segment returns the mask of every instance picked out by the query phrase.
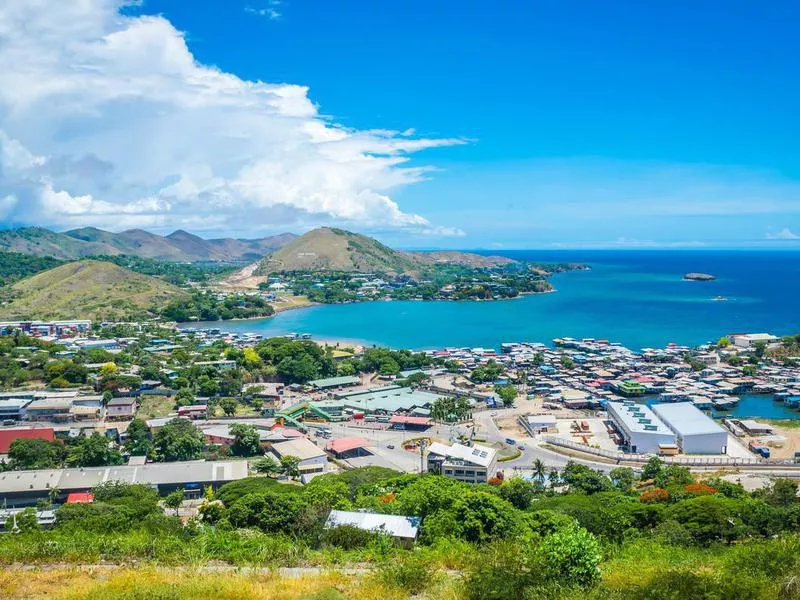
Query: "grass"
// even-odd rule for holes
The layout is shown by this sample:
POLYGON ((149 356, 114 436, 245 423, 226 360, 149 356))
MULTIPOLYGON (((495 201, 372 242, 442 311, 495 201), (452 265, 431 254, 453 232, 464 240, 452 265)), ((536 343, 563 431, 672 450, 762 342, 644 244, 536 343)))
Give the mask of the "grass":
POLYGON ((761 419, 769 424, 779 427, 790 429, 795 429, 800 428, 800 418, 796 419, 761 419))
POLYGON ((175 411, 175 401, 173 397, 169 397, 154 395, 146 395, 140 397, 140 405, 136 415, 138 418, 149 419, 164 417, 175 411))

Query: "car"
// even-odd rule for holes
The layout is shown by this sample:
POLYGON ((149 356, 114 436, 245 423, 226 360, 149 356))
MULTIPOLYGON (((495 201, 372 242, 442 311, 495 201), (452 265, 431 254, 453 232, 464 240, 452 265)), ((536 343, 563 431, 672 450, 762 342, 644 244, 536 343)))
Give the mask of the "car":
POLYGON ((497 412, 493 412, 489 415, 492 417, 496 417, 498 414, 497 412))
POLYGON ((395 445, 393 444, 387 444, 387 449, 395 449, 395 445))

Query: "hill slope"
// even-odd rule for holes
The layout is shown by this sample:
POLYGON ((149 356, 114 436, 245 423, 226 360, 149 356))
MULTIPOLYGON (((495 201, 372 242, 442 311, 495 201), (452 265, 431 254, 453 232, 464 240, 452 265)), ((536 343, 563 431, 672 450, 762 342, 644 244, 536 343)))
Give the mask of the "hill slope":
POLYGON ((419 264, 410 256, 392 249, 369 237, 335 228, 326 227, 313 230, 295 239, 267 256, 258 268, 260 275, 275 271, 328 271, 400 273, 414 270, 419 264))
POLYGON ((86 260, 66 264, 37 274, 14 284, 11 288, 14 299, 0 307, 0 319, 64 319, 87 318, 95 320, 126 318, 132 316, 142 316, 162 306, 171 299, 186 296, 187 292, 156 278, 138 274, 107 262, 86 260))
POLYGON ((244 240, 226 238, 207 240, 179 229, 168 236, 161 236, 142 230, 136 229, 115 233, 92 227, 86 227, 61 233, 38 227, 23 228, 0 231, 0 251, 16 252, 36 256, 46 256, 60 259, 73 260, 93 256, 105 256, 128 255, 158 260, 187 262, 206 261, 255 261, 296 237, 287 233, 258 239, 244 240))

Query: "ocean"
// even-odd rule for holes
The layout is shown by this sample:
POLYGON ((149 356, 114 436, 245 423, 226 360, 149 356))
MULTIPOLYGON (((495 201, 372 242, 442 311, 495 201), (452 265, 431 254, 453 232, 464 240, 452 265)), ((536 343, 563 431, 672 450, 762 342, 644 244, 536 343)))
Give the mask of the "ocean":
POLYGON ((546 342, 560 336, 606 338, 631 348, 662 347, 671 342, 695 346, 733 332, 766 332, 779 334, 800 333, 800 251, 622 250, 598 250, 519 251, 493 252, 513 258, 544 262, 581 262, 591 265, 592 271, 577 271, 555 275, 552 280, 557 292, 501 301, 465 302, 435 301, 388 301, 318 306, 284 312, 267 319, 212 324, 229 331, 256 332, 266 336, 308 332, 316 339, 334 339, 399 348, 426 349, 449 347, 498 347, 504 341, 546 342), (714 282, 682 281, 684 272, 707 272, 718 277, 714 282))

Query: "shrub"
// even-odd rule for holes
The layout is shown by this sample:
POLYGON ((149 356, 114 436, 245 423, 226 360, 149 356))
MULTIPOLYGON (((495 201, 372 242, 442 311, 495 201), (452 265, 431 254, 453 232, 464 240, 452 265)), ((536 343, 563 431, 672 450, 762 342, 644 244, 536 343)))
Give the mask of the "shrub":
POLYGON ((560 530, 544 539, 541 549, 542 555, 551 577, 564 584, 587 587, 599 580, 600 574, 599 566, 601 559, 600 546, 595 536, 579 526, 574 526, 560 530))
POLYGON ((640 499, 641 503, 664 503, 669 501, 670 495, 668 491, 664 489, 660 488, 655 488, 655 489, 647 491, 641 494, 640 499))

